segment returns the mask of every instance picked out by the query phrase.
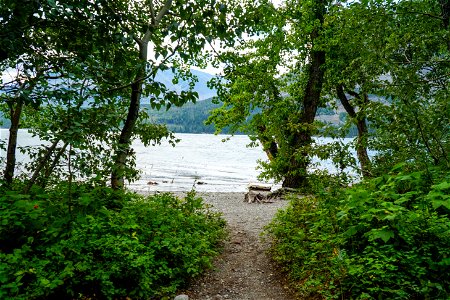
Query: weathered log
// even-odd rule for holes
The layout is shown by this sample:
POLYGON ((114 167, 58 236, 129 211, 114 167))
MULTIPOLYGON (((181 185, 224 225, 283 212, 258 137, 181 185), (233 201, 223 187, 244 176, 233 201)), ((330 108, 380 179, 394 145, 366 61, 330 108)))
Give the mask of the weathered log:
POLYGON ((244 201, 245 202, 249 203, 253 203, 257 202, 258 203, 262 203, 265 199, 266 201, 266 196, 261 193, 251 190, 249 192, 245 194, 244 201))
POLYGON ((272 190, 271 189, 271 185, 256 183, 251 183, 248 185, 248 189, 251 190, 268 191, 272 190))
POLYGON ((251 190, 245 194, 244 198, 244 202, 251 203, 272 203, 274 202, 267 198, 268 193, 267 191, 263 191, 251 190))
POLYGON ((267 197, 269 199, 284 199, 284 196, 287 194, 298 192, 298 190, 296 189, 285 187, 283 187, 279 189, 268 194, 267 197))

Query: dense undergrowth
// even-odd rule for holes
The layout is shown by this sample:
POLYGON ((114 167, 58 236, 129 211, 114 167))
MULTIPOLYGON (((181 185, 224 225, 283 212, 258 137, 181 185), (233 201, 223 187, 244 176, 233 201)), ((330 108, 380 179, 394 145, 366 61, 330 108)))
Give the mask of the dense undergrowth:
POLYGON ((313 299, 450 299, 450 173, 444 170, 436 169, 420 172, 407 171, 403 167, 399 167, 390 174, 359 184, 347 189, 327 188, 313 196, 292 199, 289 207, 279 213, 267 229, 267 234, 274 239, 271 250, 274 259, 282 265, 289 274, 295 288, 302 297, 313 299))
POLYGON ((62 184, 49 191, 35 190, 29 196, 10 191, 2 191, 0 198, 1 216, 0 241, 0 299, 123 299, 127 297, 134 299, 163 299, 173 294, 187 279, 196 275, 211 265, 212 258, 218 253, 220 242, 224 236, 224 221, 215 213, 210 212, 196 195, 192 193, 182 200, 168 194, 145 197, 130 193, 117 192, 105 187, 94 188, 83 185, 70 187, 62 184))

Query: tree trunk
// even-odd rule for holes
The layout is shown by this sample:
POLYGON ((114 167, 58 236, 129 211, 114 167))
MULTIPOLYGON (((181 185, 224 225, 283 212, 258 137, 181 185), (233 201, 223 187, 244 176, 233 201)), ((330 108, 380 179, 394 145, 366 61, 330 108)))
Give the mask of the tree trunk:
POLYGON ((118 189, 123 188, 124 184, 124 174, 126 167, 126 160, 128 156, 130 149, 131 139, 135 125, 136 121, 138 117, 140 107, 141 83, 133 83, 132 88, 131 100, 129 106, 127 118, 123 127, 121 133, 117 147, 116 152, 113 169, 111 176, 111 187, 114 189, 118 189))
MULTIPOLYGON (((358 122, 357 126, 358 130, 358 136, 361 138, 358 138, 358 145, 360 145, 362 154, 358 154, 358 159, 360 160, 361 164, 362 171, 363 177, 368 178, 372 177, 371 166, 371 162, 369 156, 367 152, 367 147, 366 147, 369 134, 367 125, 367 121, 364 114, 361 114, 360 118, 358 118, 358 122)), ((369 101, 368 94, 363 92, 362 96, 363 106, 367 108, 369 101)), ((358 153, 358 148, 357 151, 358 153)))
POLYGON ((272 136, 268 135, 266 132, 266 126, 264 125, 261 125, 257 126, 257 136, 263 148, 263 150, 267 155, 269 161, 272 161, 277 157, 278 153, 278 145, 272 136))
POLYGON ((63 147, 60 148, 53 160, 52 164, 45 170, 44 177, 44 182, 42 182, 41 186, 44 187, 45 187, 48 178, 49 178, 56 166, 59 162, 62 156, 66 150, 69 143, 67 142, 65 142, 63 146, 63 147))
MULTIPOLYGON (((362 174, 364 178, 369 178, 371 175, 371 164, 370 159, 368 155, 366 146, 365 146, 368 135, 368 129, 366 123, 366 118, 363 116, 358 116, 354 108, 350 103, 344 91, 343 85, 339 85, 336 87, 337 95, 344 108, 349 115, 354 121, 357 127, 358 133, 356 148, 358 160, 359 160, 362 174)), ((368 101, 366 96, 364 96, 364 103, 367 103, 368 101)))
MULTIPOLYGON (((288 188, 298 188, 307 185, 307 168, 309 164, 308 151, 304 148, 312 143, 312 132, 310 126, 314 122, 318 106, 319 106, 325 69, 325 51, 314 49, 315 43, 320 36, 320 32, 321 28, 316 27, 311 34, 311 41, 312 47, 309 59, 310 61, 308 68, 308 79, 304 94, 302 101, 303 105, 303 111, 299 122, 306 125, 302 130, 293 134, 293 142, 294 150, 301 149, 301 160, 297 158, 294 152, 290 160, 290 164, 289 169, 283 182, 282 186, 288 188)), ((315 12, 315 19, 319 21, 321 27, 324 21, 324 17, 326 10, 324 0, 315 0, 315 12)))
POLYGON ((290 172, 294 171, 294 172, 299 170, 301 169, 306 171, 302 174, 295 173, 295 174, 290 173, 286 175, 283 181, 282 186, 284 188, 288 188, 297 189, 299 188, 308 186, 307 174, 306 170, 307 166, 292 166, 291 164, 290 172))
POLYGON ((10 117, 11 123, 9 131, 9 137, 8 144, 6 161, 6 165, 4 173, 4 178, 5 184, 9 187, 11 186, 13 181, 16 162, 16 154, 18 131, 20 123, 20 119, 23 107, 24 104, 22 100, 18 100, 18 101, 14 108, 14 103, 11 104, 10 111, 10 117))
POLYGON ((143 79, 145 75, 145 65, 147 61, 147 48, 148 42, 143 42, 139 44, 140 62, 143 65, 136 76, 134 81, 131 86, 131 94, 127 117, 121 132, 115 155, 113 168, 111 175, 111 187, 114 189, 121 189, 124 185, 124 175, 126 168, 126 160, 130 151, 131 140, 137 119, 138 119, 140 107, 140 102, 142 91, 143 79))
POLYGON ((142 93, 143 81, 145 77, 148 57, 148 46, 153 30, 149 30, 158 27, 162 19, 169 11, 172 5, 173 0, 166 0, 157 14, 156 14, 152 7, 151 21, 148 25, 149 28, 145 33, 142 39, 139 39, 133 36, 139 47, 139 63, 141 66, 131 87, 131 95, 127 118, 123 127, 121 133, 115 154, 114 163, 111 174, 111 187, 114 189, 119 189, 124 187, 124 176, 126 169, 126 160, 130 152, 131 138, 139 115, 141 95, 142 93))
MULTIPOLYGON (((441 10, 441 15, 444 28, 448 31, 449 30, 450 22, 450 0, 440 0, 441 10)), ((450 38, 448 37, 446 37, 447 50, 450 51, 450 38)))
POLYGON ((32 186, 33 186, 41 171, 49 160, 55 149, 59 141, 60 140, 55 140, 50 147, 48 147, 46 152, 44 156, 43 156, 34 170, 34 171, 24 190, 24 193, 28 193, 32 186))
POLYGON ((370 159, 368 155, 366 146, 365 146, 368 135, 368 131, 365 118, 357 119, 357 127, 358 131, 357 144, 357 156, 360 163, 361 171, 364 178, 370 178, 372 173, 371 172, 371 163, 370 159))

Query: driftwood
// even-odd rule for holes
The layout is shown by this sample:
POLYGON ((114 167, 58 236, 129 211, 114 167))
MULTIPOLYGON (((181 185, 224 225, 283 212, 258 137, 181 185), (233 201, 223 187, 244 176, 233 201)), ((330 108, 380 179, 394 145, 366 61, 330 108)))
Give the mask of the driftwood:
POLYGON ((248 189, 250 190, 245 194, 244 201, 244 202, 251 203, 268 203, 272 202, 267 197, 271 189, 271 186, 260 184, 249 184, 248 189))
POLYGON ((265 203, 270 202, 267 198, 267 197, 268 196, 263 193, 255 191, 250 191, 246 193, 244 198, 244 202, 251 203, 265 203))
POLYGON ((297 190, 292 188, 283 187, 275 191, 268 194, 267 197, 269 199, 284 199, 284 195, 292 193, 297 192, 297 190))
POLYGON ((248 189, 251 190, 266 191, 270 191, 271 189, 271 185, 256 183, 251 183, 248 185, 248 189))
POLYGON ((248 185, 248 191, 245 195, 244 202, 251 203, 271 203, 275 200, 283 200, 287 194, 298 192, 298 190, 291 188, 283 187, 272 192, 271 192, 271 186, 257 183, 253 183, 248 185))

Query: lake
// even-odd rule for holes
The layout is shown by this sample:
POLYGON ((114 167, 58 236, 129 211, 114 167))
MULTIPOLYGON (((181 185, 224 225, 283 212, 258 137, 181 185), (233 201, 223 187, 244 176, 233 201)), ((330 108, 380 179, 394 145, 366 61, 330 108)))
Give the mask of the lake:
MULTIPOLYGON (((139 141, 133 142, 133 147, 136 154, 136 165, 141 171, 141 178, 135 182, 127 185, 130 189, 138 191, 187 191, 195 187, 196 191, 213 192, 246 192, 247 185, 252 182, 258 182, 257 177, 259 173, 257 160, 266 160, 267 158, 261 147, 249 148, 250 139, 244 135, 235 136, 203 134, 175 134, 181 140, 174 148, 167 142, 163 142, 160 146, 146 147, 139 141), (151 182, 157 184, 147 184, 151 182)), ((20 130, 18 145, 23 146, 36 145, 41 143, 38 139, 34 138, 25 130, 20 130)), ((321 167, 334 171, 336 171, 329 161, 321 162, 321 167)), ((0 136, 2 140, 7 139, 8 130, 0 129, 0 136)), ((26 161, 29 159, 21 154, 19 161, 26 161)), ((5 151, 1 151, 0 157, 6 157, 5 151)), ((321 142, 325 143, 332 140, 322 139, 321 142)))

